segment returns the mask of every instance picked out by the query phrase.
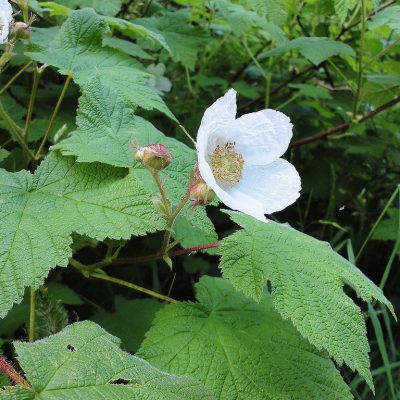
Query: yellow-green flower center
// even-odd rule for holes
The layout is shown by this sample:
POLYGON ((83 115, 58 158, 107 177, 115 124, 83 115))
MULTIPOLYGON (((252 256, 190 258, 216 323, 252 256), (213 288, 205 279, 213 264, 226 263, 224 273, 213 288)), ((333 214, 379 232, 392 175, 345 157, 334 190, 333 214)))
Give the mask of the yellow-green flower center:
POLYGON ((242 176, 244 161, 242 155, 235 151, 235 142, 230 143, 226 143, 225 145, 217 145, 213 153, 211 154, 210 159, 211 168, 215 179, 221 183, 229 186, 233 186, 240 181, 242 176))

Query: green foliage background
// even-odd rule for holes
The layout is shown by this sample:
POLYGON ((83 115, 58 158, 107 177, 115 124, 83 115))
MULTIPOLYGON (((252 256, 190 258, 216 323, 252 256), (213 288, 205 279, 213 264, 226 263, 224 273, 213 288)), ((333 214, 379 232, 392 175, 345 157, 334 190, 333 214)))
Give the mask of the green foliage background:
POLYGON ((31 387, 12 386, 0 372, 0 399, 114 399, 400 399, 400 338, 398 324, 391 315, 400 312, 399 270, 400 206, 400 2, 393 0, 177 0, 173 1, 85 0, 29 1, 29 11, 20 0, 21 12, 14 19, 28 21, 30 13, 36 13, 30 37, 1 47, 0 62, 0 343, 6 358, 17 361, 31 387), (273 107, 291 117, 295 135, 286 156, 297 168, 302 180, 301 197, 294 205, 270 217, 274 222, 263 224, 239 213, 226 211, 217 203, 193 210, 186 206, 177 220, 171 236, 182 249, 221 241, 221 246, 192 254, 172 254, 172 270, 158 255, 166 223, 150 200, 158 190, 150 174, 133 159, 133 144, 163 143, 172 153, 174 162, 159 175, 172 205, 177 206, 187 187, 197 158, 192 144, 177 123, 195 137, 204 110, 231 87, 238 91, 238 115, 273 107), (169 305, 123 286, 120 282, 131 282, 179 302, 169 305), (33 343, 23 343, 28 338, 42 339, 33 343))

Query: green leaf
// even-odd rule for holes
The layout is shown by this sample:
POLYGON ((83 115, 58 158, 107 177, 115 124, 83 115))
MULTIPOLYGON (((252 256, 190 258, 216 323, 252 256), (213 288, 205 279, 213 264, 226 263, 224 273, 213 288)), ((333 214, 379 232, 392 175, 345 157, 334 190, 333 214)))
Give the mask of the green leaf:
POLYGON ((185 66, 191 69, 194 68, 199 50, 206 44, 208 38, 203 30, 190 24, 188 19, 190 15, 185 11, 177 11, 165 14, 160 17, 156 17, 136 19, 135 23, 143 26, 153 32, 157 33, 164 38, 166 44, 172 55, 174 60, 180 62, 185 66))
POLYGON ((100 240, 107 238, 128 239, 132 235, 141 235, 163 228, 164 223, 148 198, 147 192, 133 174, 126 175, 126 170, 95 164, 77 164, 74 158, 64 158, 53 151, 42 163, 33 176, 25 170, 14 174, 0 169, 0 235, 3 239, 0 245, 0 317, 4 317, 14 302, 20 302, 25 286, 39 287, 51 268, 57 265, 66 266, 71 253, 71 233, 76 232, 100 240))
POLYGON ((131 56, 140 58, 146 60, 153 60, 154 58, 153 56, 146 52, 139 46, 135 43, 131 42, 130 41, 112 37, 106 37, 102 40, 104 45, 118 49, 127 54, 131 56))
MULTIPOLYGON (((80 97, 77 121, 78 129, 67 138, 51 148, 61 150, 64 155, 73 155, 77 157, 79 162, 100 162, 122 167, 132 167, 134 164, 132 139, 141 146, 149 144, 160 143, 165 145, 173 155, 173 162, 161 174, 170 199, 176 205, 185 193, 196 162, 196 152, 175 139, 166 137, 151 124, 133 113, 132 109, 125 104, 116 93, 101 85, 97 77, 84 87, 84 94, 80 97)), ((174 236, 179 239, 184 248, 216 241, 217 237, 213 225, 203 210, 198 210, 195 217, 191 218, 191 213, 186 211, 180 215, 177 222, 174 236)), ((136 163, 134 172, 139 179, 152 194, 157 193, 157 189, 148 171, 142 168, 140 164, 136 163)))
POLYGON ((148 82, 151 75, 143 70, 142 66, 127 55, 115 49, 106 46, 102 47, 103 35, 107 29, 106 22, 91 9, 84 9, 71 12, 67 20, 63 24, 59 33, 49 45, 35 52, 27 53, 32 59, 58 68, 61 73, 66 75, 70 74, 79 85, 84 85, 97 76, 103 86, 112 90, 135 107, 139 106, 148 110, 157 109, 174 119, 174 117, 160 97, 149 87, 148 82))
MULTIPOLYGON (((186 208, 180 215, 176 223, 175 223, 173 235, 175 239, 180 241, 181 246, 188 248, 202 245, 218 241, 218 236, 212 222, 208 217, 204 207, 197 207, 196 209, 186 208)), ((214 253, 213 249, 210 253, 214 253)))
POLYGON ((132 352, 136 352, 140 346, 144 338, 145 334, 149 329, 156 312, 162 308, 164 304, 152 299, 146 299, 128 300, 121 296, 116 296, 115 301, 115 312, 113 313, 102 310, 97 312, 91 319, 107 330, 107 331, 121 339, 123 348, 132 352))
POLYGON ((19 363, 32 386, 31 390, 19 386, 7 387, 1 393, 1 398, 5 400, 32 400, 36 399, 79 400, 129 400, 192 400, 211 399, 200 384, 190 379, 164 373, 151 366, 145 361, 123 352, 119 347, 120 341, 92 322, 86 321, 70 325, 57 335, 32 343, 18 342, 14 343, 19 363))
POLYGON ((298 89, 299 93, 300 94, 307 97, 310 97, 316 100, 321 99, 332 100, 332 97, 328 89, 316 85, 304 84, 289 84, 288 86, 293 88, 298 89))
MULTIPOLYGON (((373 239, 377 240, 390 241, 394 241, 398 240, 399 230, 399 209, 392 208, 387 211, 388 218, 384 219, 378 226, 372 237, 373 239)), ((400 248, 398 248, 397 251, 400 255, 400 248)))
POLYGON ((71 305, 79 305, 84 304, 80 297, 69 287, 60 283, 52 282, 47 285, 48 296, 56 300, 60 301, 64 304, 71 305))
POLYGON ((400 5, 393 5, 395 6, 388 7, 381 11, 375 16, 374 16, 372 20, 367 27, 370 29, 374 29, 386 25, 392 30, 399 34, 400 34, 400 5))
POLYGON ((62 5, 68 6, 68 7, 73 9, 78 7, 81 8, 86 8, 84 7, 93 8, 97 12, 104 15, 108 16, 112 16, 116 15, 121 8, 122 4, 123 4, 124 0, 106 0, 108 1, 100 0, 56 0, 56 2, 62 5))
POLYGON ((335 11, 339 18, 341 24, 343 24, 349 12, 350 12, 354 9, 358 2, 357 0, 335 0, 335 11))
POLYGON ((220 250, 222 255, 220 266, 223 272, 224 277, 230 280, 235 288, 258 301, 262 298, 263 289, 267 281, 271 282, 273 301, 276 310, 286 319, 290 319, 299 332, 320 350, 325 349, 340 365, 344 362, 363 376, 371 387, 373 387, 368 355, 369 349, 364 318, 359 308, 343 291, 343 285, 347 284, 355 290, 359 297, 370 303, 374 299, 383 303, 393 312, 393 307, 380 290, 352 264, 333 251, 328 243, 319 241, 288 226, 271 221, 264 223, 243 214, 227 211, 233 220, 244 228, 224 239, 220 250))
POLYGON ((298 49, 302 55, 315 65, 318 65, 322 62, 335 55, 349 56, 354 57, 356 52, 348 45, 344 43, 323 37, 300 37, 280 45, 275 48, 260 55, 260 58, 265 58, 280 55, 294 49, 298 49))
POLYGON ((288 14, 286 0, 247 0, 247 4, 259 14, 267 17, 269 21, 277 25, 281 25, 285 23, 288 14))
POLYGON ((169 372, 193 376, 212 390, 218 400, 239 399, 264 400, 289 399, 293 400, 316 399, 352 399, 349 391, 333 363, 324 352, 319 352, 304 339, 289 322, 283 320, 273 308, 270 296, 267 292, 259 305, 236 291, 228 282, 219 278, 203 277, 197 287, 197 303, 180 303, 166 307, 157 314, 153 326, 146 336, 139 354, 154 365, 169 372))
POLYGON ((0 162, 4 161, 10 154, 10 152, 3 148, 0 148, 0 162))

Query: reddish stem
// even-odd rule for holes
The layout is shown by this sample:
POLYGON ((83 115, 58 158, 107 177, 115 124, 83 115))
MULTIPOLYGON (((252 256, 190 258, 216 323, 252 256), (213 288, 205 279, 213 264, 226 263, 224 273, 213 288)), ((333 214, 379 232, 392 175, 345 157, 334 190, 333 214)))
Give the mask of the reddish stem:
POLYGON ((12 365, 7 361, 5 357, 0 357, 0 371, 4 373, 7 376, 11 383, 27 388, 31 388, 31 386, 20 373, 18 373, 12 365))
MULTIPOLYGON (((346 131, 350 126, 352 122, 348 121, 341 124, 335 127, 314 135, 308 136, 298 140, 291 143, 289 147, 292 148, 298 147, 318 140, 323 139, 339 132, 346 131)), ((373 117, 377 114, 384 111, 400 102, 400 97, 396 97, 390 101, 381 105, 375 109, 369 112, 358 119, 358 122, 363 122, 373 117)))
POLYGON ((214 242, 216 243, 212 243, 204 245, 194 247, 190 248, 186 248, 181 250, 179 250, 172 252, 169 253, 169 256, 172 257, 188 254, 190 253, 199 251, 211 248, 219 247, 222 244, 219 242, 214 242))
MULTIPOLYGON (((150 261, 154 261, 158 260, 162 258, 162 254, 154 254, 145 256, 126 258, 118 258, 113 260, 112 264, 133 264, 142 263, 150 261)), ((175 251, 168 253, 169 257, 174 257, 187 254, 220 246, 221 242, 216 242, 208 244, 184 249, 175 251)))

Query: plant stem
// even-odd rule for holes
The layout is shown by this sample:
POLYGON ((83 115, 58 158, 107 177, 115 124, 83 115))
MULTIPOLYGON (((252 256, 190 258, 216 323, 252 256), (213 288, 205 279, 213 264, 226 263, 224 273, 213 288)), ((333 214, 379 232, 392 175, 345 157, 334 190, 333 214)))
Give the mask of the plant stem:
POLYGON ((400 44, 400 38, 399 38, 389 45, 383 49, 377 54, 368 61, 363 67, 365 69, 373 63, 382 57, 386 54, 394 47, 400 44))
MULTIPOLYGON (((112 264, 120 265, 127 264, 135 264, 158 260, 162 258, 162 256, 160 253, 158 253, 145 256, 126 258, 118 258, 112 261, 112 264)), ((218 242, 192 247, 174 251, 172 252, 168 252, 167 255, 171 258, 192 253, 206 249, 219 247, 222 244, 219 242, 218 242)))
POLYGON ((26 142, 27 142, 29 131, 31 121, 37 92, 40 80, 41 74, 38 69, 36 62, 34 66, 34 71, 32 87, 28 108, 25 126, 23 133, 23 137, 25 141, 26 142))
POLYGON ((55 107, 51 117, 45 133, 38 150, 35 156, 36 160, 38 160, 48 138, 51 129, 60 107, 72 78, 72 75, 68 75, 65 82, 61 93, 55 107))
POLYGON ((30 343, 31 342, 35 341, 35 329, 36 309, 36 293, 34 289, 30 287, 30 304, 29 325, 29 330, 28 335, 30 343))
POLYGON ((31 387, 31 386, 24 378, 21 374, 17 372, 13 366, 9 363, 5 357, 0 357, 0 371, 4 373, 10 381, 12 383, 28 389, 32 388, 31 387))
MULTIPOLYGON (((379 287, 383 290, 388 278, 395 258, 397 254, 400 242, 400 211, 399 214, 398 219, 397 236, 393 248, 386 266, 380 282, 379 287)), ((399 186, 397 188, 398 196, 399 202, 400 200, 400 193, 399 186)))
POLYGON ((151 170, 150 172, 155 182, 160 193, 163 204, 165 209, 168 214, 168 216, 171 212, 170 204, 167 198, 167 196, 163 186, 160 178, 159 173, 157 170, 151 170))
POLYGON ((32 65, 33 61, 30 61, 14 75, 3 87, 0 91, 0 95, 2 95, 13 83, 24 71, 32 65))
POLYGON ((219 242, 214 242, 216 243, 205 244, 207 245, 202 245, 175 251, 170 253, 169 254, 170 257, 174 257, 182 255, 184 255, 199 251, 208 249, 213 248, 219 247, 222 244, 219 242))
MULTIPOLYGON (((339 132, 345 131, 351 125, 351 121, 347 121, 333 128, 326 130, 314 135, 308 136, 293 142, 289 146, 289 148, 299 147, 299 146, 313 142, 330 136, 339 132)), ((373 117, 377 114, 395 105, 400 102, 400 96, 393 99, 388 102, 383 104, 375 109, 369 112, 357 120, 359 123, 367 120, 373 117)))
POLYGON ((190 198, 190 195, 188 191, 181 200, 181 201, 178 205, 173 213, 168 218, 162 246, 160 252, 161 257, 168 255, 167 254, 168 247, 172 233, 173 227, 176 220, 180 213, 183 209, 190 198))
POLYGON ((266 83, 265 100, 265 108, 268 109, 270 104, 271 86, 271 82, 272 74, 270 73, 268 73, 266 79, 265 78, 266 83))
POLYGON ((355 262, 359 259, 365 248, 370 239, 384 216, 398 194, 399 194, 400 190, 400 185, 398 185, 389 199, 386 204, 384 208, 378 218, 373 225, 370 231, 357 254, 355 258, 355 262))
POLYGON ((176 300, 164 295, 158 293, 135 284, 113 277, 111 277, 103 273, 97 272, 90 272, 85 270, 83 265, 74 259, 70 259, 70 264, 82 272, 83 276, 89 278, 91 277, 97 279, 114 283, 123 286, 127 287, 134 290, 168 302, 171 303, 176 303, 176 300))
POLYGON ((35 156, 31 151, 27 145, 22 137, 22 129, 13 121, 4 108, 4 107, 1 101, 0 102, 0 117, 4 120, 11 135, 19 144, 23 150, 27 153, 32 160, 34 160, 35 156))
POLYGON ((123 286, 127 287, 134 290, 168 302, 174 304, 178 302, 174 299, 168 296, 163 295, 148 289, 142 287, 132 283, 116 278, 105 275, 100 273, 92 272, 90 275, 90 277, 114 283, 123 286))
POLYGON ((366 22, 366 0, 361 0, 361 32, 359 52, 358 59, 358 67, 357 82, 356 93, 354 98, 353 107, 353 119, 356 119, 359 107, 363 74, 363 56, 365 44, 366 22))

